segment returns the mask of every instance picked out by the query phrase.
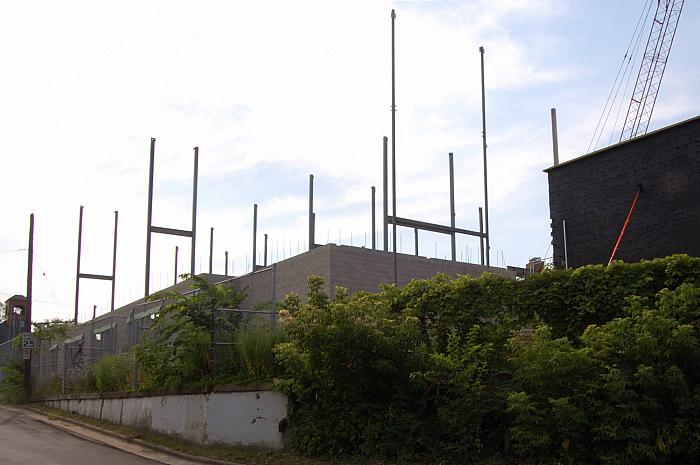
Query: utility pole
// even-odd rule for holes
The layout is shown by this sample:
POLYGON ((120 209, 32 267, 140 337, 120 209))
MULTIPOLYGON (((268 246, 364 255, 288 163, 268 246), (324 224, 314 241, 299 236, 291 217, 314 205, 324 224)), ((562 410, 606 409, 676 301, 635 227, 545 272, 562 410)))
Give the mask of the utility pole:
MULTIPOLYGON (((32 325, 32 285, 33 263, 33 247, 34 225, 34 215, 33 212, 30 216, 28 251, 27 283, 25 324, 24 333, 30 333, 32 325)), ((23 396, 26 403, 31 399, 31 349, 29 349, 30 357, 24 359, 24 365, 23 396)))

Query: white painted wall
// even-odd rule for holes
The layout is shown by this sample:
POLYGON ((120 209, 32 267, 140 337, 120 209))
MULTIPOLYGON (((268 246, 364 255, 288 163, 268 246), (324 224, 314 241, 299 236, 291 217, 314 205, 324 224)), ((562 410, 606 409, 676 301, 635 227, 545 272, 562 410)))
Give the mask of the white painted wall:
POLYGON ((286 425, 287 411, 287 398, 278 392, 261 390, 257 391, 218 392, 207 394, 112 398, 103 399, 88 395, 83 398, 55 398, 44 402, 51 407, 118 424, 139 427, 174 436, 199 444, 217 444, 251 446, 273 449, 284 449, 286 435, 280 425, 286 425))

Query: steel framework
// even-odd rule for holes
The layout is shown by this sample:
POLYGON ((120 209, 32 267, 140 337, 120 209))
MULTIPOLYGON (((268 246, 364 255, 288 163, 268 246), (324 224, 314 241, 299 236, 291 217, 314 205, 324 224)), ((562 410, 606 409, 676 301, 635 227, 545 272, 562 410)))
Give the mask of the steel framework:
POLYGON ((627 140, 646 133, 655 104, 680 16, 684 5, 684 0, 657 0, 657 6, 647 43, 621 135, 620 142, 627 140))
POLYGON ((192 215, 192 230, 181 230, 177 229, 152 226, 153 192, 154 166, 155 158, 155 138, 151 138, 150 153, 149 181, 148 198, 147 225, 146 260, 145 271, 145 296, 150 295, 150 274, 151 242, 151 233, 157 233, 169 235, 188 237, 191 238, 191 274, 195 276, 195 257, 196 235, 197 195, 198 167, 198 147, 194 147, 193 192, 192 215))
POLYGON ((114 227, 113 248, 112 275, 106 275, 82 273, 81 268, 82 236, 83 211, 84 207, 80 205, 78 238, 77 255, 76 285, 75 296, 74 323, 78 324, 79 289, 80 279, 106 280, 111 282, 111 296, 110 311, 114 311, 115 289, 116 260, 117 248, 118 216, 118 211, 114 211, 114 227))

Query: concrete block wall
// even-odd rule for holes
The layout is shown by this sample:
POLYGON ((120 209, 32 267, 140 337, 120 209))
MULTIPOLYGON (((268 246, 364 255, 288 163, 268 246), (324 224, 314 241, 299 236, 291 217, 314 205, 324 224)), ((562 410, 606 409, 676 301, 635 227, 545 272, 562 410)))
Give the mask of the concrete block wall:
POLYGON ((639 183, 643 189, 616 257, 631 262, 682 253, 700 257, 700 116, 570 161, 548 169, 551 228, 555 265, 564 265, 564 245, 562 220, 566 219, 568 263, 571 268, 589 264, 607 264, 632 203, 639 183))
MULTIPOLYGON (((377 292, 381 283, 393 283, 394 276, 393 259, 393 254, 389 252, 353 247, 332 245, 331 249, 331 265, 330 282, 332 290, 337 286, 346 287, 351 294, 360 291, 366 291, 377 292)), ((443 273, 455 277, 459 275, 470 275, 476 277, 487 271, 504 276, 514 277, 514 273, 507 270, 493 267, 489 268, 480 265, 448 260, 434 259, 419 256, 404 254, 397 254, 397 280, 399 286, 403 286, 414 279, 423 279, 432 277, 439 273, 443 273)))
POLYGON ((305 298, 307 293, 307 277, 313 275, 326 277, 325 290, 329 294, 332 288, 330 284, 332 272, 331 263, 331 249, 336 246, 330 245, 318 246, 308 252, 277 263, 277 292, 278 300, 283 299, 285 295, 294 292, 305 298))
POLYGON ((154 396, 150 397, 108 395, 101 397, 96 394, 87 394, 47 398, 44 402, 47 406, 120 425, 137 427, 172 436, 198 444, 218 444, 259 447, 273 449, 283 449, 288 445, 287 418, 287 399, 280 393, 267 390, 252 390, 244 389, 239 391, 217 392, 206 394, 154 396))
MULTIPOLYGON (((257 304, 272 303, 274 295, 278 302, 291 292, 295 292, 306 300, 308 277, 312 275, 325 277, 325 292, 332 297, 336 286, 346 287, 351 294, 360 291, 377 292, 381 283, 393 283, 393 254, 365 248, 328 244, 316 247, 312 250, 242 276, 232 277, 205 274, 200 275, 211 283, 225 283, 240 290, 247 289, 248 296, 239 307, 253 310, 257 304)), ((116 354, 128 350, 134 342, 134 330, 129 323, 129 315, 149 309, 143 298, 130 304, 71 328, 67 338, 83 335, 82 352, 86 358, 96 359, 113 351, 93 349, 104 345, 94 338, 94 329, 113 324, 116 337, 114 347, 116 354)), ((488 268, 479 265, 447 260, 434 259, 406 254, 397 254, 398 284, 402 286, 413 279, 428 278, 440 273, 451 275, 465 274, 477 277, 486 271, 515 278, 515 272, 494 267, 488 268)), ((56 375, 63 376, 64 346, 63 341, 55 341, 49 344, 43 344, 37 355, 43 368, 36 372, 35 379, 47 379, 49 371, 47 364, 51 357, 48 348, 57 342, 55 356, 59 365, 55 367, 56 375)), ((168 292, 186 292, 191 290, 190 283, 181 282, 168 288, 168 292)), ((150 320, 142 319, 140 324, 150 325, 150 320)))

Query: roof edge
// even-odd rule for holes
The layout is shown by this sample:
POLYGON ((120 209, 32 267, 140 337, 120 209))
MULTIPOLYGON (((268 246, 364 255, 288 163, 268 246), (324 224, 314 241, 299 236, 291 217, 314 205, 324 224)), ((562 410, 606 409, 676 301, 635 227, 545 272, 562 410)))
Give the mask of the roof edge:
POLYGON ((639 140, 676 127, 691 123, 696 121, 700 121, 700 115, 698 115, 669 125, 630 139, 587 153, 544 169, 543 172, 549 173, 550 171, 565 165, 567 165, 575 162, 626 144, 634 143, 639 140))

